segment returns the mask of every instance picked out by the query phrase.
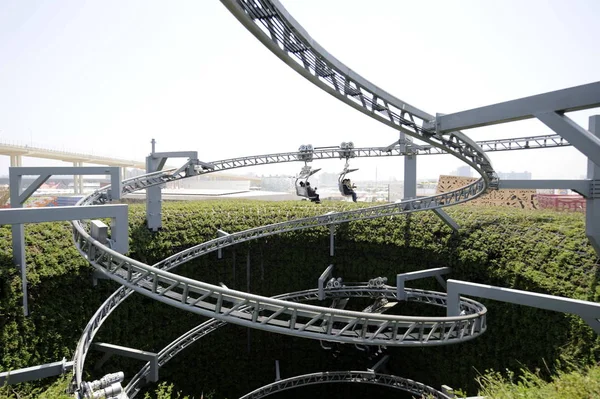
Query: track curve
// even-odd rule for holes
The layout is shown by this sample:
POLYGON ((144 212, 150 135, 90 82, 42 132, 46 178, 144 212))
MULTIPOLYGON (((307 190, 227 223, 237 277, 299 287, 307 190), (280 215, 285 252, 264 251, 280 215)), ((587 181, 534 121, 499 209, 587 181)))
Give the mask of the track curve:
POLYGON ((421 398, 451 399, 451 397, 431 387, 416 381, 404 378, 386 374, 375 373, 367 371, 328 371, 297 376, 277 381, 257 389, 239 398, 242 399, 256 399, 265 397, 287 390, 305 386, 328 383, 356 383, 376 385, 400 390, 417 395, 421 398))
MULTIPOLYGON (((158 366, 161 367, 183 350, 201 338, 226 324, 225 322, 213 318, 197 326, 180 336, 158 352, 158 366)), ((326 299, 341 298, 359 298, 363 297, 397 299, 395 287, 386 286, 375 288, 366 283, 358 283, 338 288, 330 288, 325 290, 326 299)), ((445 294, 433 291, 413 289, 406 289, 407 296, 406 301, 411 302, 416 302, 438 306, 445 306, 446 302, 445 294)), ((272 298, 286 301, 301 302, 318 300, 319 294, 317 288, 279 295, 272 298)), ((150 372, 150 363, 148 362, 130 381, 125 389, 131 399, 136 396, 150 372)), ((461 298, 461 308, 465 309, 475 307, 480 315, 479 322, 481 327, 480 334, 487 329, 486 318, 487 308, 478 302, 469 299, 461 298)), ((246 311, 247 307, 239 310, 246 311)))
MULTIPOLYGON (((91 237, 81 221, 73 221, 74 240, 79 251, 94 268, 125 287, 119 290, 100 308, 78 344, 76 366, 82 366, 90 342, 105 317, 134 290, 154 299, 182 309, 223 321, 284 334, 322 340, 373 345, 437 345, 468 340, 480 334, 484 325, 474 308, 467 308, 462 316, 431 318, 383 315, 348 311, 301 304, 237 291, 185 278, 169 272, 172 268, 210 252, 245 241, 296 230, 439 208, 465 202, 481 195, 498 181, 487 155, 476 143, 460 132, 439 135, 420 127, 434 117, 394 97, 353 72, 319 46, 283 8, 277 1, 244 1, 222 0, 232 13, 273 52, 314 84, 355 108, 377 120, 459 158, 475 169, 482 176, 479 180, 452 192, 385 205, 294 220, 251 229, 208 241, 174 255, 152 266, 134 260, 103 245, 91 237), (359 325, 362 331, 356 337, 353 328, 359 325)), ((186 168, 175 171, 163 171, 123 181, 123 194, 192 176, 186 168)), ((81 200, 77 205, 90 205, 109 201, 106 190, 100 190, 81 200)), ((75 387, 82 385, 80 369, 75 376, 75 387)))

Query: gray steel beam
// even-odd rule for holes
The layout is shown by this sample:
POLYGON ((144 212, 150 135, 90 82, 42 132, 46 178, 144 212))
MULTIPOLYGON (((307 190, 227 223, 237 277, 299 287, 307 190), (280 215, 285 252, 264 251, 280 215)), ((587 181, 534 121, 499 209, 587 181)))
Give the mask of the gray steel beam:
POLYGON ((325 285, 330 276, 331 276, 334 265, 330 264, 324 271, 321 275, 318 280, 318 298, 319 300, 323 300, 325 299, 325 295, 324 291, 325 285))
POLYGON ((20 204, 24 204, 25 201, 42 185, 51 177, 51 174, 42 174, 33 182, 19 195, 19 199, 18 200, 20 204))
POLYGON ((160 158, 183 158, 198 159, 198 152, 196 151, 174 151, 172 152, 153 152, 150 156, 157 159, 160 158))
POLYGON ((333 257, 335 253, 335 226, 336 225, 333 224, 329 225, 330 235, 330 256, 333 257))
POLYGON ((441 208, 436 208, 438 209, 433 209, 433 212, 448 226, 456 232, 458 231, 460 227, 456 221, 441 208))
POLYGON ((579 126, 565 115, 561 115, 555 112, 549 112, 547 113, 539 113, 535 115, 538 119, 557 133, 567 140, 576 148, 596 164, 600 166, 600 139, 585 129, 579 126))
POLYGON ((61 361, 14 370, 0 373, 0 386, 9 385, 30 381, 63 374, 73 368, 74 361, 67 362, 65 358, 61 361))
POLYGON ((404 156, 404 188, 403 199, 411 199, 417 197, 417 159, 416 155, 411 155, 404 156))
POLYGON ((523 98, 446 115, 438 114, 434 122, 426 123, 424 128, 435 129, 438 134, 467 129, 532 118, 541 113, 556 112, 560 113, 600 107, 600 81, 588 84, 574 87, 523 98))
POLYGON ((367 368, 367 371, 376 373, 377 372, 383 367, 384 367, 389 360, 389 355, 386 354, 386 355, 381 358, 375 365, 369 368, 367 368))
POLYGON ((438 277, 444 274, 447 274, 451 272, 451 267, 442 267, 440 268, 436 268, 417 271, 398 274, 396 279, 397 299, 400 300, 406 300, 407 298, 405 288, 405 282, 407 281, 419 279, 429 277, 438 277))
POLYGON ((39 186, 45 182, 41 180, 44 176, 61 175, 111 175, 111 199, 120 199, 121 192, 120 167, 11 167, 8 174, 17 176, 36 175, 41 176, 33 182, 22 194, 19 186, 19 198, 22 204, 39 186), (24 196, 27 192, 29 196, 24 196))
MULTIPOLYGON (((593 186, 592 190, 594 195, 591 195, 586 201, 586 235, 599 257, 600 255, 600 195, 600 185, 597 183, 600 179, 600 166, 588 159, 587 177, 593 182, 593 186)), ((596 115, 589 118, 589 131, 597 137, 600 137, 600 115, 596 115)))
POLYGON ((0 209, 0 225, 6 224, 21 225, 25 223, 32 223, 75 220, 104 218, 112 218, 117 222, 112 225, 112 235, 113 249, 118 252, 125 253, 128 251, 128 206, 125 204, 110 204, 108 205, 84 206, 71 206, 44 208, 18 208, 0 209))
MULTIPOLYGON (((220 237, 226 236, 230 234, 220 229, 218 229, 217 232, 217 236, 220 237)), ((222 259, 222 248, 219 248, 217 251, 217 253, 218 259, 222 259)))
POLYGON ((596 333, 600 334, 600 303, 591 302, 556 296, 488 285, 467 282, 456 280, 447 280, 447 317, 460 316, 460 296, 461 294, 484 298, 542 309, 574 314, 578 315, 592 327, 596 333))
MULTIPOLYGON (((12 208, 21 208, 27 199, 46 181, 53 175, 83 174, 100 175, 111 174, 112 189, 115 193, 114 199, 120 199, 121 189, 118 167, 20 167, 9 167, 9 174, 10 200, 12 208), (21 193, 22 181, 22 176, 26 175, 39 175, 37 179, 33 182, 21 193)), ((28 304, 25 249, 24 228, 22 224, 15 224, 11 226, 12 235, 13 263, 21 269, 22 286, 24 315, 28 316, 28 304)))
POLYGON ((158 361, 158 354, 156 353, 120 346, 106 343, 94 343, 93 345, 94 349, 110 354, 115 354, 126 357, 150 362, 150 373, 148 379, 149 382, 154 382, 158 381, 158 372, 159 368, 158 361))
MULTIPOLYGON (((147 228, 153 231, 157 231, 162 228, 162 187, 158 185, 156 186, 146 187, 146 220, 147 228)), ((155 152, 155 141, 152 139, 152 153, 146 157, 146 173, 152 173, 162 170, 168 158, 189 158, 189 160, 197 160, 198 155, 196 151, 155 152)), ((178 169, 175 173, 176 174, 185 169, 190 163, 186 163, 182 168, 178 169)))
POLYGON ((499 189, 569 189, 577 192, 586 198, 590 196, 591 180, 516 180, 509 179, 511 180, 499 180, 499 189))

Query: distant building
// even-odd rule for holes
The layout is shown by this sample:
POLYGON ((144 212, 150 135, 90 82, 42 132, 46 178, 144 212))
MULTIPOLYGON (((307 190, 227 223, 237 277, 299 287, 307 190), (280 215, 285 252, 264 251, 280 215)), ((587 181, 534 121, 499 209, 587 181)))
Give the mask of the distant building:
POLYGON ((452 176, 471 177, 472 177, 472 174, 471 167, 467 165, 464 165, 459 167, 451 173, 452 176))
POLYGON ((500 179, 509 180, 531 180, 532 176, 531 172, 523 171, 525 172, 516 172, 510 171, 512 172, 497 172, 497 174, 500 179))

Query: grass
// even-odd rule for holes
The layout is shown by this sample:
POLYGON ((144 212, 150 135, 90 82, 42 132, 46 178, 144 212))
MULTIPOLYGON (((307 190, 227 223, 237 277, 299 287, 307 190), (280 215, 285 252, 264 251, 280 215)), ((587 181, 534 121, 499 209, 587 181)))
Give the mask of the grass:
POLYGON ((557 372, 549 381, 544 380, 540 375, 539 369, 534 372, 523 368, 519 377, 509 370, 505 376, 501 372, 489 371, 476 379, 481 388, 478 394, 490 399, 585 399, 600 398, 600 366, 585 368, 577 368, 573 370, 557 372))

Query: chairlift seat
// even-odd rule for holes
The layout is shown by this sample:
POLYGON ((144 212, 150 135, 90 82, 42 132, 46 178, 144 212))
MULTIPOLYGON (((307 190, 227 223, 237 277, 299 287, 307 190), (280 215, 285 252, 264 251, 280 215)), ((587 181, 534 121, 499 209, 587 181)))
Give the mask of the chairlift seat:
POLYGON ((295 182, 296 194, 299 196, 307 198, 312 199, 316 198, 316 196, 309 196, 306 186, 310 177, 315 174, 321 170, 321 168, 316 169, 312 170, 311 166, 305 165, 300 172, 295 182), (303 186, 299 184, 303 182, 303 186))
POLYGON ((350 196, 351 194, 350 188, 348 188, 344 183, 343 185, 343 180, 345 180, 345 176, 349 173, 359 170, 358 168, 348 169, 350 168, 345 167, 338 177, 338 187, 341 194, 345 196, 350 196))

